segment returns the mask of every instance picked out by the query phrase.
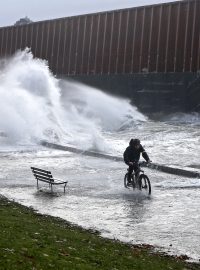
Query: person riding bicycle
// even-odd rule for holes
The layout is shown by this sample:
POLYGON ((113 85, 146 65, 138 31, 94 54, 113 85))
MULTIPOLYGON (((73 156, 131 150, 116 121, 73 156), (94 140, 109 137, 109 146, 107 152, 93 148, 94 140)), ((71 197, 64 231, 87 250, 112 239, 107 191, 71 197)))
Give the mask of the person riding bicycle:
POLYGON ((129 145, 124 152, 123 157, 124 155, 124 162, 129 166, 128 173, 128 182, 131 182, 131 176, 134 170, 137 178, 137 172, 139 168, 139 164, 138 164, 140 157, 141 152, 143 157, 147 162, 151 162, 151 161, 148 155, 141 144, 139 139, 131 139, 129 143, 129 145))

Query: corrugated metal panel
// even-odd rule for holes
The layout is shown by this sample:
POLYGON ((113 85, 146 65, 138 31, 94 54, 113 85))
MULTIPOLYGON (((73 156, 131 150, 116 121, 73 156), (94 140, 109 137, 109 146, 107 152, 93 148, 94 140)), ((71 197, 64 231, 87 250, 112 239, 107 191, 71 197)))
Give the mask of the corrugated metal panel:
POLYGON ((56 31, 55 40, 56 40, 55 45, 54 52, 55 50, 55 66, 56 74, 59 74, 58 70, 59 68, 59 59, 60 49, 61 33, 62 20, 60 20, 57 22, 58 26, 57 27, 58 31, 56 31))
POLYGON ((92 16, 88 16, 85 18, 84 27, 84 32, 82 55, 81 72, 81 74, 88 74, 88 66, 89 54, 91 39, 91 34, 92 36, 91 30, 92 20, 92 16))
POLYGON ((114 74, 116 71, 116 67, 117 53, 118 43, 119 31, 120 17, 120 13, 118 12, 116 13, 112 13, 111 30, 110 44, 109 49, 109 55, 108 70, 108 74, 114 74))
POLYGON ((130 11, 127 15, 128 17, 126 33, 127 31, 126 46, 124 61, 124 73, 129 73, 131 72, 131 68, 133 59, 132 52, 134 48, 135 33, 136 25, 137 13, 137 9, 135 10, 130 10, 130 11))
POLYGON ((95 74, 101 74, 102 70, 102 63, 104 47, 105 33, 105 26, 106 22, 107 14, 99 14, 98 18, 99 24, 99 28, 98 32, 99 34, 97 38, 98 42, 97 43, 96 49, 95 62, 95 74))
POLYGON ((74 65, 75 74, 79 73, 76 71, 78 70, 77 67, 78 60, 80 57, 78 50, 78 44, 80 41, 79 37, 80 33, 80 17, 78 17, 77 24, 77 36, 76 41, 74 45, 75 45, 75 67, 74 65))
POLYGON ((6 35, 7 29, 8 28, 4 28, 3 30, 2 28, 2 39, 1 43, 2 41, 1 46, 1 54, 3 58, 6 54, 6 37, 7 33, 6 35))
POLYGON ((177 15, 176 22, 175 28, 176 28, 175 40, 175 44, 174 59, 174 72, 176 72, 177 68, 177 58, 178 46, 177 48, 178 43, 178 39, 180 24, 180 2, 177 7, 177 13, 176 11, 177 15))
MULTIPOLYGON (((37 53, 37 47, 39 46, 38 41, 40 42, 40 40, 38 38, 38 31, 39 25, 37 22, 37 25, 36 23, 32 29, 32 42, 31 42, 32 44, 31 49, 35 57, 36 55, 36 57, 39 56, 35 53, 37 53)), ((19 49, 20 47, 19 43, 20 45, 21 35, 21 30, 20 33, 18 33, 17 45, 19 49)), ((50 61, 51 63, 51 58, 50 61)))
POLYGON ((54 40, 53 55, 53 59, 54 71, 57 75, 58 73, 58 60, 59 56, 58 58, 60 47, 60 41, 61 25, 61 20, 57 20, 55 23, 55 29, 54 40))
POLYGON ((57 20, 53 22, 52 29, 50 30, 50 34, 51 40, 49 40, 49 45, 51 45, 51 58, 50 67, 53 72, 56 73, 56 46, 55 46, 57 41, 56 37, 58 32, 56 28, 57 26, 57 20))
POLYGON ((185 53, 184 52, 184 47, 186 34, 186 30, 187 20, 186 21, 187 15, 187 2, 186 4, 185 2, 179 10, 179 18, 178 27, 179 25, 178 31, 176 47, 176 66, 175 70, 178 72, 182 72, 183 70, 185 53))
POLYGON ((165 72, 165 63, 166 51, 167 35, 166 35, 168 28, 168 7, 166 6, 162 6, 162 9, 160 9, 160 26, 159 30, 160 30, 159 34, 159 38, 158 41, 159 41, 157 49, 157 71, 165 72))
POLYGON ((142 14, 143 12, 142 16, 141 27, 141 37, 140 44, 139 59, 139 72, 143 71, 142 70, 142 61, 143 59, 145 63, 145 60, 143 56, 144 56, 144 38, 145 30, 144 32, 145 26, 146 10, 144 7, 142 14))
POLYGON ((200 15, 199 17, 200 11, 200 2, 198 1, 196 1, 194 7, 194 19, 195 17, 193 28, 192 48, 191 53, 192 58, 191 65, 191 71, 194 72, 197 70, 198 70, 198 60, 197 62, 198 56, 198 49, 200 30, 200 15))
MULTIPOLYGON (((47 36, 48 36, 47 40, 47 44, 46 59, 48 59, 50 69, 51 68, 53 67, 53 55, 54 39, 54 21, 50 21, 48 25, 48 29, 47 36)), ((33 42, 35 37, 34 36, 34 32, 33 30, 32 37, 32 41, 33 39, 32 44, 35 44, 33 42)), ((31 45, 33 46, 35 45, 31 45)))
POLYGON ((109 66, 110 50, 110 46, 112 38, 112 33, 111 33, 113 17, 113 12, 112 14, 111 12, 106 14, 105 23, 104 37, 103 42, 102 62, 102 64, 101 73, 106 74, 109 72, 109 66))
POLYGON ((189 1, 187 4, 187 14, 186 29, 185 46, 185 56, 183 70, 186 71, 190 71, 190 66, 191 48, 192 31, 193 19, 193 11, 192 4, 194 3, 189 1))
POLYGON ((94 59, 91 58, 92 52, 92 48, 93 50, 92 45, 95 43, 93 42, 92 42, 94 38, 94 31, 93 33, 94 25, 94 17, 92 14, 91 19, 91 21, 89 29, 89 34, 90 32, 89 39, 88 52, 87 67, 87 74, 90 74, 91 73, 90 66, 91 66, 95 63, 93 63, 94 59))
POLYGON ((131 69, 131 73, 138 72, 139 72, 140 58, 141 57, 140 53, 142 34, 143 19, 143 15, 144 9, 142 8, 138 8, 136 11, 136 18, 134 28, 134 38, 132 50, 132 58, 131 69))
POLYGON ((4 28, 0 28, 0 57, 2 57, 3 56, 2 51, 3 42, 4 34, 4 28))
POLYGON ((39 57, 43 59, 47 58, 46 57, 47 52, 48 48, 48 22, 43 22, 41 25, 42 32, 41 33, 41 40, 39 52, 39 57))
POLYGON ((191 22, 192 20, 191 33, 191 42, 190 57, 190 63, 189 63, 190 65, 189 70, 192 71, 192 67, 194 62, 193 56, 194 48, 194 36, 195 32, 196 18, 197 14, 196 13, 196 2, 193 2, 192 5, 192 18, 191 22))
POLYGON ((69 47, 69 61, 68 70, 68 74, 73 75, 75 74, 75 70, 76 56, 76 46, 77 40, 78 24, 78 16, 71 21, 71 33, 69 47))
POLYGON ((148 69, 149 50, 149 46, 150 34, 152 34, 151 27, 151 21, 152 9, 150 8, 146 8, 144 13, 143 24, 142 36, 141 43, 141 48, 140 52, 141 56, 140 61, 140 71, 147 71, 148 69))
POLYGON ((162 26, 163 10, 163 6, 160 6, 159 8, 158 23, 158 32, 157 45, 156 60, 156 72, 160 71, 159 70, 160 55, 161 45, 160 47, 161 40, 162 26))
POLYGON ((71 75, 82 74, 108 74, 127 73, 150 72, 195 72, 200 69, 200 1, 196 0, 184 0, 170 3, 99 13, 34 23, 22 26, 15 26, 0 28, 0 57, 10 55, 18 49, 23 49, 29 46, 35 56, 48 60, 50 67, 54 73, 71 75))
POLYGON ((6 35, 6 55, 10 55, 12 40, 12 28, 7 28, 6 35))
MULTIPOLYGON (((30 48, 31 50, 32 46, 32 39, 33 25, 26 25, 25 36, 26 34, 26 47, 30 48)), ((16 38, 16 30, 14 31, 15 35, 14 37, 16 38)), ((14 43, 12 47, 14 48, 14 43)), ((46 54, 44 58, 44 59, 46 58, 46 54)))
POLYGON ((116 64, 115 73, 124 73, 124 69, 125 55, 127 44, 127 34, 128 30, 127 28, 129 17, 129 11, 123 12, 121 10, 120 14, 120 18, 119 33, 118 39, 117 54, 116 64))
POLYGON ((68 18, 65 22, 65 31, 63 40, 64 46, 63 58, 62 67, 62 72, 63 74, 67 74, 68 72, 69 53, 69 48, 70 38, 71 34, 70 36, 71 24, 71 20, 69 19, 68 18))
POLYGON ((150 38, 150 47, 149 64, 149 72, 154 72, 156 71, 157 55, 158 38, 159 28, 159 23, 158 25, 159 20, 160 8, 159 6, 156 6, 152 8, 152 15, 153 13, 152 20, 152 34, 150 38))
POLYGON ((98 15, 94 15, 93 17, 92 15, 92 21, 90 30, 91 30, 90 40, 89 47, 88 67, 87 70, 88 70, 88 74, 94 74, 95 72, 95 59, 97 43, 97 37, 99 33, 99 17, 98 15))
POLYGON ((167 64, 167 72, 173 72, 174 70, 175 47, 176 39, 176 34, 177 16, 177 7, 178 6, 174 5, 172 6, 171 7, 170 16, 169 29, 169 33, 168 48, 168 52, 167 57, 168 55, 167 64))
POLYGON ((66 26, 66 22, 63 18, 59 23, 59 33, 58 48, 57 55, 56 70, 57 74, 62 74, 63 72, 63 62, 65 50, 65 34, 67 29, 66 26))
POLYGON ((44 32, 45 22, 43 22, 42 24, 41 22, 40 29, 40 34, 39 35, 41 39, 40 38, 40 43, 38 47, 38 54, 40 58, 44 58, 44 55, 42 49, 43 51, 44 36, 44 32))
POLYGON ((14 28, 14 26, 10 28, 10 33, 8 41, 9 45, 9 50, 8 54, 11 55, 14 53, 13 42, 14 28))
POLYGON ((82 70, 82 65, 83 49, 84 32, 85 30, 85 18, 83 17, 79 17, 78 26, 78 33, 76 45, 76 66, 75 71, 76 69, 76 74, 81 74, 82 70))
POLYGON ((40 57, 41 51, 42 40, 43 36, 42 35, 43 25, 42 23, 38 23, 36 26, 36 31, 32 32, 35 34, 33 42, 35 42, 32 44, 34 44, 33 46, 35 47, 34 51, 34 55, 38 57, 40 57))
POLYGON ((87 16, 85 16, 83 25, 82 26, 81 30, 83 33, 82 49, 81 52, 81 69, 80 74, 86 74, 87 72, 87 61, 88 51, 89 39, 90 33, 88 33, 89 29, 88 31, 89 25, 90 25, 88 19, 89 21, 89 17, 87 16))
POLYGON ((150 11, 149 9, 150 16, 149 31, 148 49, 148 54, 147 67, 148 73, 150 70, 151 57, 152 45, 152 41, 153 25, 153 21, 154 9, 152 6, 150 11))
MULTIPOLYGON (((196 63, 197 71, 200 71, 200 32, 199 28, 200 22, 200 16, 197 16, 197 35, 195 37, 195 44, 197 44, 199 45, 196 45, 197 55, 197 59, 196 63)), ((198 0, 197 5, 197 9, 199 15, 200 13, 200 3, 198 0)))

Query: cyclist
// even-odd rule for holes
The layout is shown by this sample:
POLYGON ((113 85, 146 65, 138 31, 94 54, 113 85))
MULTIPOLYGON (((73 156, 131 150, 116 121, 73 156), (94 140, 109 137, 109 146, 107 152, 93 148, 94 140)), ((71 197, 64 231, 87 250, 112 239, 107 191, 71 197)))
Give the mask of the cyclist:
POLYGON ((143 157, 147 162, 151 162, 148 155, 141 144, 139 139, 131 139, 129 143, 129 145, 124 152, 123 157, 124 155, 124 162, 129 166, 128 173, 128 182, 132 181, 131 180, 131 174, 133 173, 133 169, 137 178, 137 172, 139 168, 139 164, 138 164, 140 157, 141 152, 143 157))

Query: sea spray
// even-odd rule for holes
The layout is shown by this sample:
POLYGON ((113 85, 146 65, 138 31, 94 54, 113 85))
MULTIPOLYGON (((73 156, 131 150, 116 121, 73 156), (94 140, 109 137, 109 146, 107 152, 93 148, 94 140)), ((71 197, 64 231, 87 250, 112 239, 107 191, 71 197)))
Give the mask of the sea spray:
POLYGON ((4 65, 0 72, 0 100, 1 104, 0 109, 0 131, 7 134, 8 140, 15 144, 36 143, 44 139, 53 142, 68 144, 80 147, 83 149, 93 149, 103 151, 109 148, 104 138, 104 132, 116 132, 124 126, 136 126, 141 122, 146 121, 146 117, 137 111, 137 109, 129 104, 129 100, 111 96, 99 90, 77 83, 64 80, 59 80, 50 72, 47 62, 43 60, 34 58, 31 51, 27 50, 17 52, 14 56, 4 61, 4 65))
POLYGON ((38 59, 33 59, 32 53, 27 50, 17 53, 14 57, 9 59, 6 64, 0 75, 1 82, 0 85, 0 103, 1 101, 0 112, 1 116, 0 121, 0 129, 3 130, 11 141, 21 142, 40 139, 44 137, 48 130, 51 130, 58 134, 60 130, 59 116, 60 110, 60 93, 56 80, 49 71, 46 62, 38 59))
POLYGON ((82 84, 63 81, 61 86, 63 90, 63 99, 65 103, 73 104, 80 113, 86 118, 92 120, 100 125, 103 130, 110 131, 114 131, 119 130, 122 126, 128 122, 134 125, 147 120, 147 117, 146 117, 138 111, 136 107, 130 105, 129 100, 117 97, 112 96, 97 89, 82 84))

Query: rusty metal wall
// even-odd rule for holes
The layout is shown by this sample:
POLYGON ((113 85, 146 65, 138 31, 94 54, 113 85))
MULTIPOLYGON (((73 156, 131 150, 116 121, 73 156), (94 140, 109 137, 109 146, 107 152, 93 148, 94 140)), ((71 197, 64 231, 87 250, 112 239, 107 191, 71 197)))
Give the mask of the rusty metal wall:
POLYGON ((34 56, 48 60, 49 66, 55 74, 78 75, 87 74, 128 74, 146 72, 196 72, 200 70, 200 0, 186 0, 181 1, 156 5, 126 9, 71 17, 33 23, 21 26, 12 26, 0 28, 0 57, 11 55, 17 50, 27 47, 31 48, 34 56))

